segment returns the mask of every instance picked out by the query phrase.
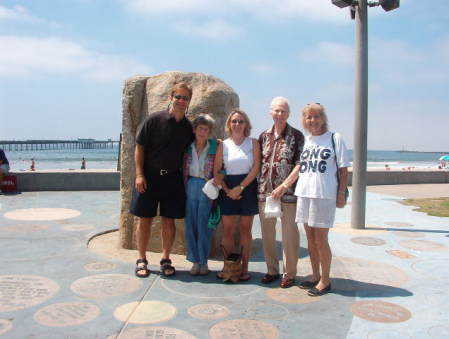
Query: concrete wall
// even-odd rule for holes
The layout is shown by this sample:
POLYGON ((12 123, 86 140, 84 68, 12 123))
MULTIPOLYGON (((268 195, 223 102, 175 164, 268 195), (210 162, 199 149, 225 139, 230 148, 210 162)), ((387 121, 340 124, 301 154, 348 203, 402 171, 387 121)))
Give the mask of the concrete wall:
POLYGON ((22 172, 14 173, 17 177, 17 185, 19 191, 66 191, 89 190, 120 190, 120 173, 117 171, 96 171, 90 170, 88 171, 54 171, 48 172, 44 171, 30 172, 22 172))
MULTIPOLYGON (((120 177, 120 173, 116 171, 97 171, 93 170, 83 171, 78 170, 76 171, 52 171, 22 172, 14 173, 17 177, 18 191, 42 191, 87 190, 119 190, 120 177)), ((369 171, 367 174, 367 185, 374 185, 416 184, 436 183, 449 183, 449 171, 421 171, 417 170, 407 171, 392 171, 369 171)), ((350 183, 352 178, 352 173, 349 173, 350 183)))

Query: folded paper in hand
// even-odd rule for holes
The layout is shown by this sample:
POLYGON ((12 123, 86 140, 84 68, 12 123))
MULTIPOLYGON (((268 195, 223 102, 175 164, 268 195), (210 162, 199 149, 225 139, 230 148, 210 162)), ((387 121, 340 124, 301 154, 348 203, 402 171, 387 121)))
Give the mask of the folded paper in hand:
POLYGON ((266 198, 265 208, 264 213, 266 218, 269 218, 282 217, 281 202, 280 200, 277 200, 270 196, 266 198))

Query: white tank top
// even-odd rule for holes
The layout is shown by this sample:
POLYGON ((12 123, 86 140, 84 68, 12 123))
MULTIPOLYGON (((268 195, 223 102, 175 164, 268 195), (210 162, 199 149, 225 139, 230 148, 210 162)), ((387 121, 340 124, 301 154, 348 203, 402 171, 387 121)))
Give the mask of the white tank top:
POLYGON ((233 140, 229 138, 223 141, 223 158, 226 174, 230 175, 234 175, 245 174, 249 173, 253 165, 253 145, 252 138, 246 137, 241 145, 236 145, 233 140))

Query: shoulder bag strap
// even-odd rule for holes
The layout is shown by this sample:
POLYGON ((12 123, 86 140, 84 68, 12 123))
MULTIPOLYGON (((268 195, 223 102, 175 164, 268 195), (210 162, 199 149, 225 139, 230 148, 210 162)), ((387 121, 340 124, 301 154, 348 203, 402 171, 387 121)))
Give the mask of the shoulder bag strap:
POLYGON ((332 133, 331 137, 333 150, 334 150, 335 157, 335 161, 337 169, 337 178, 338 188, 340 185, 340 179, 338 163, 337 157, 337 153, 335 148, 334 133, 332 133))

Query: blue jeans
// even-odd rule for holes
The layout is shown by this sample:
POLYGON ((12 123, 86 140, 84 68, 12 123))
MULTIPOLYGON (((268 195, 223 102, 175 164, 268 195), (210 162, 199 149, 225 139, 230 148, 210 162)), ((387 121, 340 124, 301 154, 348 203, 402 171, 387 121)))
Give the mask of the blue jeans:
POLYGON ((211 239, 214 230, 207 227, 212 201, 202 192, 202 188, 206 182, 205 180, 197 177, 189 177, 186 187, 187 199, 186 205, 185 228, 185 234, 187 242, 187 260, 194 263, 207 264, 209 254, 211 239))

